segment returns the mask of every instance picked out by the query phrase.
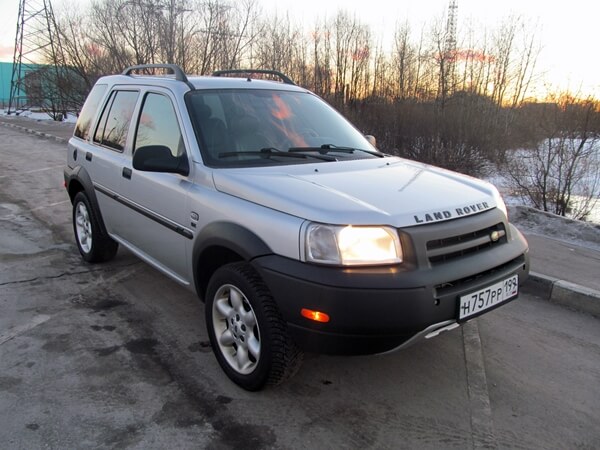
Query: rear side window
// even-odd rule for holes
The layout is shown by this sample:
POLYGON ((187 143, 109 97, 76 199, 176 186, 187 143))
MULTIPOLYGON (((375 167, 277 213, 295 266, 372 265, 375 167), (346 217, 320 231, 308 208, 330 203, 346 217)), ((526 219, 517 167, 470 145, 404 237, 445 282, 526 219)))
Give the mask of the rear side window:
POLYGON ((90 92, 84 104, 77 121, 74 132, 74 136, 82 139, 87 140, 90 134, 90 129, 97 110, 99 106, 100 102, 106 91, 108 85, 95 85, 90 92))
POLYGON ((94 136, 94 141, 103 145, 114 149, 120 151, 124 150, 128 132, 132 118, 133 111, 135 107, 139 93, 136 91, 113 91, 104 109, 94 136))

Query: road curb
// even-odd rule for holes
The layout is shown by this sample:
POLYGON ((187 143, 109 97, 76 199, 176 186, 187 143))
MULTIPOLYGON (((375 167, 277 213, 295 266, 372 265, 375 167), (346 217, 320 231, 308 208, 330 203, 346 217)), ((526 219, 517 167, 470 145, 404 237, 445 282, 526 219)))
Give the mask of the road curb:
POLYGON ((4 121, 0 121, 0 125, 1 124, 7 127, 14 128, 27 133, 36 135, 40 137, 51 139, 55 140, 59 142, 67 142, 67 139, 48 133, 43 132, 35 130, 19 125, 8 123, 4 121))
POLYGON ((535 272, 531 272, 523 287, 525 291, 533 293, 545 299, 572 309, 590 314, 596 317, 600 318, 600 292, 593 289, 553 277, 541 274, 535 272))

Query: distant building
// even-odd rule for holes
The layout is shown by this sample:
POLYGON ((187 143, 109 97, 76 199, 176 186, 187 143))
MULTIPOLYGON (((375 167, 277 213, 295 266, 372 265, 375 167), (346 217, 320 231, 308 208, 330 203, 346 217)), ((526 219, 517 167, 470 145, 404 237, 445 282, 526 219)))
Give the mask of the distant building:
POLYGON ((12 62, 0 62, 0 107, 4 108, 8 107, 8 103, 10 98, 10 92, 12 73, 12 69, 13 65, 12 62))
MULTIPOLYGON (((38 108, 48 111, 53 111, 65 109, 78 110, 82 102, 81 86, 81 82, 73 71, 69 69, 61 69, 61 77, 57 79, 54 66, 41 64, 23 64, 24 78, 21 85, 25 89, 17 92, 10 109, 18 111, 22 108, 38 108), (63 95, 65 91, 61 91, 61 87, 69 91, 69 97, 66 105, 63 95)), ((7 109, 10 101, 13 62, 0 62, 0 108, 7 109)))
MULTIPOLYGON (((36 103, 40 104, 44 102, 41 86, 41 82, 37 73, 41 70, 43 70, 50 66, 39 64, 23 64, 22 67, 26 78, 29 78, 31 73, 33 73, 28 83, 26 82, 25 84, 31 92, 26 93, 21 91, 17 92, 18 102, 16 103, 22 104, 26 98, 33 97, 36 99, 36 103)), ((13 62, 0 62, 0 103, 3 108, 8 108, 10 97, 13 66, 13 62)))

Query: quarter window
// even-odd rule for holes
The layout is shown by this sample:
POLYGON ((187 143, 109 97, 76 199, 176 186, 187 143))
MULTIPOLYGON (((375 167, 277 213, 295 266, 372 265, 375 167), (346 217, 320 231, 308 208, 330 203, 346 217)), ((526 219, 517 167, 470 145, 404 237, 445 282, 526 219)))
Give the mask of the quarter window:
POLYGON ((97 110, 99 106, 100 102, 106 91, 108 85, 95 85, 90 92, 85 102, 78 118, 74 132, 75 136, 82 139, 87 140, 90 134, 90 129, 97 110))
POLYGON ((137 129, 137 133, 135 141, 135 149, 145 146, 152 145, 160 145, 168 147, 171 152, 174 156, 179 156, 185 153, 182 137, 174 108, 171 101, 167 96, 155 93, 148 93, 145 98, 140 115, 137 129))
POLYGON ((111 95, 104 110, 94 137, 94 141, 119 151, 123 151, 125 147, 128 132, 136 102, 139 94, 137 91, 114 91, 111 95))

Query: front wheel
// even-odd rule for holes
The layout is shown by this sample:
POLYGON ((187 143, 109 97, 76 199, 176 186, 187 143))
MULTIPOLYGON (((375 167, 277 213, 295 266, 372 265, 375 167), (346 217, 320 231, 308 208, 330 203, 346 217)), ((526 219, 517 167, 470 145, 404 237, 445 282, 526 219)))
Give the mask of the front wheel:
POLYGON ((73 202, 73 226, 76 242, 80 253, 83 259, 88 262, 101 262, 110 260, 114 257, 118 249, 118 244, 109 236, 102 232, 98 216, 87 196, 84 192, 78 192, 75 196, 73 202))
POLYGON ((218 269, 209 282, 205 310, 208 333, 213 350, 220 365, 229 378, 244 389, 254 391, 262 389, 266 384, 275 385, 292 376, 300 366, 303 355, 288 335, 286 326, 267 287, 257 273, 248 263, 240 262, 226 265, 218 269))

